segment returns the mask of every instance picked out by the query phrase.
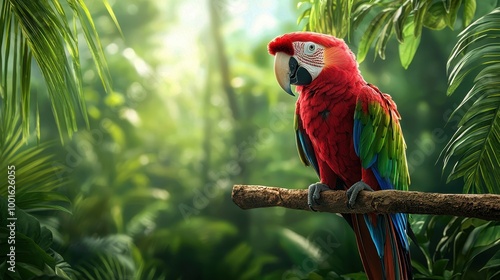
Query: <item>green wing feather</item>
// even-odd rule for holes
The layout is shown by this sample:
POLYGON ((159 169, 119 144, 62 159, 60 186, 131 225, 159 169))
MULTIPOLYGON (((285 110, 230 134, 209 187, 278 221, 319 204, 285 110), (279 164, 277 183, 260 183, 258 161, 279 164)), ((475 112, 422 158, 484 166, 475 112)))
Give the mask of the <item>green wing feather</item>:
POLYGON ((355 109, 354 122, 354 145, 356 153, 361 160, 363 168, 368 169, 372 169, 379 180, 385 181, 387 184, 381 183, 381 189, 393 188, 399 190, 407 190, 410 182, 405 151, 406 147, 401 128, 399 123, 400 117, 395 104, 389 95, 381 93, 375 86, 367 85, 358 97, 355 109))

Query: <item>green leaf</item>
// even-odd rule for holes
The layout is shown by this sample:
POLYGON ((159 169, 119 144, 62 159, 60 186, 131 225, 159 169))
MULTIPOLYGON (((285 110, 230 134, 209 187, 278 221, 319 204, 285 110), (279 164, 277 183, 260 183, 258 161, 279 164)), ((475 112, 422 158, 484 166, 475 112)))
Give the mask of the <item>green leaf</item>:
POLYGON ((305 19, 309 18, 311 10, 310 8, 308 9, 306 9, 303 13, 302 12, 299 16, 297 20, 297 24, 300 24, 303 19, 305 19))
POLYGON ((447 13, 451 12, 450 11, 450 8, 452 4, 452 1, 455 1, 453 0, 442 0, 442 2, 444 6, 447 13))
POLYGON ((284 228, 279 230, 278 234, 280 235, 280 242, 283 248, 287 251, 289 256, 297 263, 301 263, 305 258, 309 258, 315 261, 318 261, 324 258, 322 250, 317 245, 310 241, 306 238, 289 229, 284 228))
POLYGON ((276 256, 268 255, 258 255, 260 256, 253 257, 252 260, 248 266, 249 268, 241 275, 241 279, 255 279, 259 278, 262 274, 262 269, 264 265, 275 263, 279 260, 276 256))
POLYGON ((59 205, 53 204, 62 202, 67 204, 70 202, 67 197, 57 192, 25 192, 17 195, 16 200, 18 201, 17 205, 23 209, 38 210, 59 210, 71 214, 71 211, 65 207, 59 205))
POLYGON ((432 274, 435 275, 444 275, 446 267, 449 261, 448 259, 441 259, 434 262, 433 267, 432 274))
POLYGON ((365 59, 366 55, 372 44, 375 39, 380 32, 379 31, 386 22, 390 14, 386 12, 382 12, 377 15, 371 22, 368 28, 364 33, 361 39, 358 49, 357 56, 357 60, 359 64, 365 59))
POLYGON ((391 34, 391 30, 393 25, 393 21, 388 21, 384 27, 381 31, 380 35, 377 40, 375 48, 380 58, 385 59, 385 52, 386 46, 391 34))
POLYGON ((426 276, 430 276, 431 274, 427 268, 423 265, 419 263, 414 259, 411 259, 411 263, 413 268, 421 274, 426 276))
POLYGON ((375 7, 377 3, 375 2, 363 3, 363 1, 359 1, 361 2, 356 2, 353 14, 353 19, 352 28, 353 30, 357 29, 359 25, 370 11, 375 7))
POLYGON ((123 38, 123 33, 117 19, 111 6, 108 0, 102 0, 105 7, 108 13, 112 19, 120 34, 123 38))
POLYGON ((464 0, 463 20, 463 24, 464 28, 468 26, 471 22, 474 17, 476 9, 476 0, 464 0))
POLYGON ((414 37, 414 22, 409 22, 404 29, 404 42, 399 45, 399 50, 400 60, 403 67, 407 69, 412 61, 420 42, 420 37, 414 37))
POLYGON ((440 30, 446 27, 446 19, 445 19, 447 15, 446 11, 442 3, 437 2, 433 4, 432 4, 428 11, 427 12, 424 18, 423 25, 428 28, 431 29, 436 30, 440 30))
POLYGON ((479 271, 481 271, 489 269, 494 269, 498 271, 500 271, 500 251, 497 251, 489 260, 479 271))
POLYGON ((407 17, 409 16, 410 12, 411 4, 410 6, 408 1, 407 3, 398 8, 395 13, 393 17, 393 19, 394 31, 399 42, 402 43, 404 42, 404 34, 403 32, 407 17))
POLYGON ((252 249, 251 248, 248 244, 244 243, 241 243, 237 246, 226 255, 223 261, 225 263, 226 263, 229 271, 228 271, 230 275, 236 275, 248 261, 251 256, 252 249))
POLYGON ((447 21, 447 24, 453 31, 454 27, 454 23, 455 23, 458 12, 461 5, 462 0, 452 0, 448 10, 448 16, 446 17, 447 21))
POLYGON ((424 1, 419 3, 419 6, 415 13, 414 20, 414 28, 413 32, 415 37, 418 38, 420 37, 424 20, 425 16, 427 12, 427 8, 430 2, 428 1, 424 1))
MULTIPOLYGON (((49 250, 52 243, 52 233, 46 228, 41 226, 37 219, 28 214, 18 207, 14 207, 14 216, 10 215, 9 207, 7 198, 0 196, 0 220, 15 224, 15 244, 16 266, 20 263, 25 263, 27 267, 33 266, 40 270, 44 270, 45 264, 53 268, 55 267, 55 261, 48 253, 49 250), (10 218, 16 218, 16 220, 7 220, 10 218)), ((0 240, 8 240, 8 237, 12 229, 2 226, 0 229, 0 240)), ((7 250, 11 250, 9 246, 0 246, 0 253, 4 256, 8 253, 7 250)))

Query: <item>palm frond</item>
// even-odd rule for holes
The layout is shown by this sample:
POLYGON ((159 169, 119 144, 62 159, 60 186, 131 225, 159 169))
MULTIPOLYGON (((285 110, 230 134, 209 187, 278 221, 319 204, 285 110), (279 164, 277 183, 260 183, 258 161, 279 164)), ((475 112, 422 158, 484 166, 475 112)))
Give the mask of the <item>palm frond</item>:
POLYGON ((139 266, 143 264, 141 256, 133 253, 137 250, 130 237, 123 235, 111 235, 101 238, 85 238, 71 247, 70 250, 74 257, 77 263, 74 268, 84 279, 132 279, 139 266))
POLYGON ((151 231, 157 227, 155 219, 157 218, 161 211, 162 211, 168 208, 166 201, 155 201, 148 205, 142 209, 136 214, 131 218, 129 220, 126 225, 126 232, 128 236, 134 237, 145 232, 151 231))
POLYGON ((122 263, 111 254, 101 254, 97 259, 93 259, 80 265, 76 269, 79 273, 80 278, 85 279, 99 280, 102 279, 133 279, 135 272, 130 270, 122 263))
POLYGON ((161 266, 162 268, 162 263, 158 261, 149 261, 149 263, 141 265, 138 270, 135 276, 135 279, 154 280, 160 280, 167 279, 165 273, 160 271, 161 266))
POLYGON ((445 167, 450 164, 451 159, 455 158, 455 163, 447 180, 463 178, 465 182, 464 192, 472 192, 479 193, 483 192, 500 193, 500 43, 498 39, 500 35, 500 8, 496 8, 488 14, 480 18, 459 34, 459 40, 455 46, 449 59, 447 67, 448 73, 448 94, 452 94, 472 71, 480 69, 474 80, 474 84, 454 114, 458 114, 460 110, 467 109, 460 122, 458 129, 446 147, 444 161, 445 167))
MULTIPOLYGON (((77 117, 79 112, 88 125, 88 122, 83 94, 80 61, 80 51, 78 41, 79 33, 83 33, 93 59, 105 89, 109 92, 111 88, 110 77, 98 35, 90 13, 84 2, 80 0, 68 0, 65 6, 59 0, 38 1, 6 0, 1 5, 0 20, 2 24, 0 31, 0 43, 2 47, 0 54, 0 110, 2 117, 2 122, 6 123, 6 132, 10 134, 15 124, 12 118, 16 115, 21 116, 24 140, 29 135, 32 108, 37 102, 37 97, 31 94, 30 86, 33 60, 43 76, 51 103, 54 118, 61 135, 61 142, 63 133, 71 135, 77 128, 77 117), (71 13, 73 17, 73 25, 69 19, 71 13)), ((38 110, 35 110, 35 117, 38 121, 38 110)), ((109 12, 109 4, 104 0, 109 12)), ((36 121, 37 131, 40 130, 36 121)))
MULTIPOLYGON (((18 120, 14 118, 13 134, 1 134, 5 137, 0 139, 0 170, 9 170, 11 178, 0 182, 0 196, 8 197, 9 185, 15 185, 15 192, 16 206, 28 212, 51 209, 70 212, 66 207, 57 204, 64 203, 69 203, 69 199, 55 190, 62 185, 64 181, 56 175, 60 173, 60 167, 54 164, 54 157, 45 152, 51 143, 42 144, 37 146, 29 146, 22 141, 22 129, 18 120)), ((6 126, 0 126, 0 131, 6 131, 6 126)))

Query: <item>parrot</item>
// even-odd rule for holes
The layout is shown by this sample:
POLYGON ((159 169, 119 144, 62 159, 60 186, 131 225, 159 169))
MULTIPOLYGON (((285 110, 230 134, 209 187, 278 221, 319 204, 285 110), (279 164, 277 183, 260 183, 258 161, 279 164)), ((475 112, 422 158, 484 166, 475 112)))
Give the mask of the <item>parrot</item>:
MULTIPOLYGON (((322 190, 346 190, 348 207, 353 208, 357 197, 360 191, 397 190, 407 190, 410 183, 406 153, 406 145, 400 124, 401 117, 391 96, 382 92, 374 85, 366 82, 362 76, 354 54, 343 40, 330 35, 311 32, 292 32, 277 37, 268 44, 268 52, 274 56, 274 71, 278 83, 283 90, 294 97, 291 86, 295 85, 295 90, 299 95, 296 102, 294 123, 296 143, 300 159, 307 166, 312 166, 321 181, 308 186, 308 203, 311 210, 318 205, 322 190)), ((364 269, 368 279, 412 279, 412 274, 408 233, 409 227, 407 215, 403 213, 383 214, 370 213, 368 214, 342 214, 355 233, 358 250, 364 269)))

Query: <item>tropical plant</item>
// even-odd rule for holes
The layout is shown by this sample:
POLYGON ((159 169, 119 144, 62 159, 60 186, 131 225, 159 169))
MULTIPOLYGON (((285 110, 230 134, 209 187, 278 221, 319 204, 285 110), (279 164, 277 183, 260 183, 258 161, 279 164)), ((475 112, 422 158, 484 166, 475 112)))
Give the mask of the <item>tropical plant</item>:
POLYGON ((500 274, 500 229, 500 223, 476 219, 441 216, 426 217, 420 216, 414 216, 413 229, 417 238, 419 250, 413 259, 412 264, 415 270, 415 279, 496 279, 500 274), (420 252, 424 258, 418 258, 420 252), (423 264, 418 260, 423 259, 423 264))
MULTIPOLYGON (((6 275, 19 279, 29 279, 36 276, 49 275, 69 279, 66 274, 72 270, 60 255, 53 249, 52 232, 46 227, 42 225, 34 215, 38 213, 57 210, 67 213, 72 213, 69 209, 69 199, 56 190, 64 183, 56 175, 58 168, 53 165, 54 156, 49 154, 48 149, 50 145, 46 144, 36 145, 26 145, 22 138, 22 129, 19 122, 15 122, 13 133, 3 133, 4 139, 0 138, 0 170, 9 170, 9 180, 4 180, 0 184, 0 215, 2 221, 13 221, 7 218, 14 218, 15 232, 15 240, 9 244, 14 245, 16 258, 15 264, 16 272, 11 274, 6 270, 13 265, 8 265, 7 251, 10 246, 2 246, 0 264, 0 275, 6 275)), ((13 230, 3 223, 0 227, 0 240, 6 243, 13 230)), ((5 131, 6 127, 2 126, 0 130, 5 131)))
POLYGON ((79 242, 71 245, 70 251, 72 256, 76 279, 133 279, 136 275, 135 279, 139 279, 136 274, 137 269, 136 264, 141 263, 140 254, 129 236, 123 235, 109 235, 103 238, 84 238, 79 242))
MULTIPOLYGON (((65 134, 71 136, 77 129, 77 116, 79 111, 87 125, 88 121, 83 95, 79 38, 82 33, 105 89, 110 92, 110 80, 106 63, 94 23, 89 11, 84 2, 75 0, 61 1, 27 1, 7 0, 0 3, 0 42, 2 49, 0 56, 0 169, 15 171, 13 180, 5 180, 0 183, 1 220, 6 222, 8 213, 15 215, 15 239, 16 267, 15 272, 8 271, 7 252, 8 246, 2 246, 2 256, 0 260, 1 278, 14 279, 30 279, 42 276, 51 276, 55 279, 69 279, 73 270, 54 249, 53 232, 39 222, 39 217, 48 214, 47 210, 59 210, 71 214, 68 205, 69 199, 57 190, 65 182, 65 178, 58 177, 59 167, 53 165, 55 156, 49 154, 53 142, 40 143, 40 118, 39 105, 46 97, 32 88, 32 76, 36 76, 39 70, 45 82, 45 87, 41 92, 47 91, 56 125, 59 131, 61 142, 65 134), (38 142, 30 137, 34 125, 38 142), (15 184, 15 188, 8 187, 15 184)), ((1 225, 0 230, 0 240, 5 241, 14 229, 1 225)), ((104 4, 113 19, 115 18, 108 3, 104 0, 104 4)))
MULTIPOLYGON (((53 210, 61 210, 70 213, 67 206, 69 202, 67 197, 56 191, 62 185, 64 181, 55 176, 59 169, 53 165, 54 156, 48 153, 49 144, 33 145, 26 145, 22 140, 22 129, 18 121, 17 126, 13 127, 15 133, 4 133, 5 138, 0 138, 0 170, 12 170, 13 176, 12 184, 7 180, 0 182, 0 197, 8 198, 9 185, 15 185, 15 194, 16 206, 28 212, 32 212, 52 209, 53 210)), ((6 131, 6 127, 0 127, 0 131, 6 131)))
POLYGON ((374 45, 376 54, 383 59, 385 58, 385 51, 390 38, 395 35, 400 44, 399 51, 402 67, 408 68, 414 56, 419 45, 423 27, 433 30, 440 30, 446 27, 453 29, 457 18, 462 10, 462 27, 468 26, 474 17, 476 10, 476 0, 459 0, 435 0, 431 1, 413 0, 399 0, 395 1, 375 0, 369 0, 355 1, 351 0, 311 1, 299 1, 299 9, 302 5, 306 7, 297 21, 307 20, 305 29, 330 34, 340 38, 349 37, 355 32, 362 30, 362 36, 359 42, 357 58, 360 63, 364 60, 370 48, 374 45), (463 2, 463 10, 459 9, 463 2))
POLYGON ((464 192, 488 193, 500 193, 500 69, 500 43, 498 39, 500 35, 500 29, 496 28, 500 25, 500 8, 497 8, 474 22, 459 34, 459 39, 452 52, 447 65, 449 80, 448 94, 451 95, 462 84, 467 76, 479 69, 479 73, 475 76, 473 85, 454 114, 465 108, 466 112, 461 118, 458 129, 448 144, 445 153, 445 166, 453 157, 457 159, 447 180, 465 178, 464 192))
MULTIPOLYGON (((25 138, 29 135, 32 116, 35 112, 37 135, 39 135, 39 112, 37 108, 38 101, 42 98, 37 95, 33 96, 31 91, 32 61, 35 61, 38 68, 43 76, 52 106, 53 115, 61 136, 66 133, 70 135, 77 130, 77 111, 88 124, 86 108, 83 96, 80 51, 78 35, 83 34, 97 68, 101 80, 106 90, 110 92, 111 86, 107 66, 94 22, 87 7, 83 1, 72 0, 28 1, 9 0, 2 2, 0 18, 0 42, 3 48, 0 65, 0 93, 2 121, 6 129, 0 137, 4 137, 14 131, 15 121, 15 116, 19 116, 22 121, 23 133, 25 138)), ((107 1, 103 1, 113 19, 114 15, 107 1)))
POLYGON ((144 156, 138 156, 131 153, 127 155, 110 152, 106 147, 120 141, 114 138, 123 136, 123 129, 114 123, 109 125, 114 131, 108 139, 103 139, 91 146, 91 135, 86 131, 82 131, 75 134, 73 143, 75 146, 83 142, 87 143, 88 153, 92 153, 95 157, 89 163, 80 165, 74 173, 87 174, 88 180, 82 180, 77 188, 74 199, 72 216, 60 216, 58 220, 54 225, 54 229, 59 232, 61 236, 58 240, 58 245, 65 251, 64 256, 70 263, 75 270, 74 277, 78 279, 149 279, 162 279, 162 273, 148 251, 146 247, 137 247, 146 239, 150 240, 157 245, 163 241, 152 237, 152 233, 158 226, 158 221, 160 214, 172 207, 168 201, 170 194, 163 189, 153 186, 144 173, 151 165, 145 164, 144 156), (92 166, 97 165, 101 162, 107 162, 107 164, 97 169, 92 166))
POLYGON ((0 262, 0 275, 2 275, 2 279, 31 279, 41 276, 52 276, 56 279, 70 279, 68 275, 73 271, 60 255, 52 249, 52 232, 45 227, 40 225, 38 219, 17 207, 11 207, 6 197, 0 196, 0 217, 2 221, 9 221, 12 223, 11 217, 15 216, 14 228, 4 225, 0 227, 0 239, 6 245, 14 229, 15 234, 14 242, 9 242, 7 246, 1 246, 0 252, 4 260, 0 262), (12 261, 10 255, 15 256, 12 261), (8 269, 13 267, 13 271, 8 269))

